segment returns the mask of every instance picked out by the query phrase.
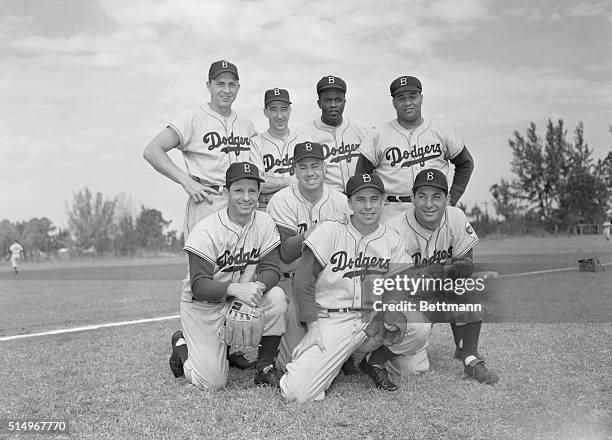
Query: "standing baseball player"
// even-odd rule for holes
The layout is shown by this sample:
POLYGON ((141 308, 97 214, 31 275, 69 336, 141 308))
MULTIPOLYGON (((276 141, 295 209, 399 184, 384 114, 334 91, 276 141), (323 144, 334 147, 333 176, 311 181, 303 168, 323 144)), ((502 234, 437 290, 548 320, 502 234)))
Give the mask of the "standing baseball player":
POLYGON ((264 114, 270 123, 267 131, 258 135, 251 140, 250 162, 254 163, 262 172, 262 177, 266 181, 262 184, 259 201, 259 209, 264 210, 273 194, 289 185, 293 180, 293 150, 298 140, 298 136, 291 132, 288 125, 291 113, 291 103, 288 91, 284 89, 274 88, 265 92, 264 99, 264 114))
POLYGON ((14 274, 18 274, 19 261, 23 256, 23 248, 18 241, 15 241, 9 248, 11 264, 14 270, 14 274))
POLYGON ((257 134, 254 124, 248 119, 240 117, 231 109, 240 87, 237 67, 224 59, 211 64, 208 76, 207 88, 210 93, 210 102, 198 108, 185 111, 173 119, 144 149, 144 158, 159 172, 168 178, 180 184, 188 195, 184 226, 185 239, 200 220, 224 207, 227 201, 223 187, 226 170, 231 164, 249 159, 251 138, 257 134), (185 172, 168 157, 168 151, 176 148, 182 152, 186 167, 185 172))
MULTIPOLYGON (((446 175, 442 171, 435 169, 425 169, 416 176, 413 187, 413 203, 408 206, 407 211, 388 221, 387 225, 398 232, 406 244, 406 251, 412 258, 415 267, 424 271, 431 278, 456 280, 470 277, 474 271, 473 258, 473 249, 479 240, 462 209, 450 206, 450 197, 446 175)), ((498 376, 494 371, 487 368, 478 353, 478 344, 484 312, 474 311, 461 312, 451 311, 436 312, 425 315, 433 322, 451 322, 456 346, 455 357, 464 361, 464 374, 482 383, 493 384, 498 381, 498 376)), ((474 304, 480 303, 477 293, 465 291, 460 295, 450 292, 435 296, 435 302, 430 293, 423 298, 431 302, 474 304)))
MULTIPOLYGON (((302 254, 302 243, 314 230, 326 220, 347 222, 349 209, 346 196, 324 183, 325 171, 324 155, 322 146, 316 143, 307 142, 297 144, 294 149, 293 160, 297 182, 281 190, 270 199, 267 210, 274 220, 280 233, 281 243, 279 249, 281 268, 284 278, 280 285, 289 299, 287 329, 281 341, 280 350, 277 360, 278 367, 283 370, 291 358, 292 351, 302 338, 305 332, 297 320, 296 300, 293 296, 292 281, 298 261, 302 254)), ((342 369, 346 374, 357 373, 354 363, 351 358, 342 369)))
POLYGON ((365 125, 349 118, 344 115, 347 87, 345 81, 335 76, 329 75, 320 79, 316 87, 318 98, 317 104, 321 110, 321 117, 310 122, 299 130, 308 140, 323 145, 326 165, 326 178, 325 182, 338 191, 343 192, 348 180, 354 173, 359 154, 358 150, 363 143, 369 142, 370 132, 365 125))
POLYGON ((185 282, 180 305, 180 313, 183 332, 176 332, 172 337, 172 355, 170 359, 170 367, 175 377, 185 375, 186 379, 195 385, 214 390, 222 389, 227 383, 228 368, 226 341, 219 338, 224 326, 230 325, 226 316, 230 308, 234 309, 234 300, 255 308, 264 314, 265 322, 258 351, 257 368, 254 379, 255 384, 277 386, 280 375, 273 365, 281 337, 285 330, 285 314, 288 306, 284 292, 276 285, 280 278, 278 253, 279 235, 272 218, 267 214, 256 210, 260 184, 259 171, 253 164, 245 162, 231 164, 226 173, 227 207, 199 222, 188 237, 184 247, 189 259, 189 278, 185 282))
MULTIPOLYGON (((294 281, 294 295, 298 302, 299 318, 309 329, 294 351, 292 361, 287 366, 287 373, 281 378, 280 385, 283 396, 290 401, 304 402, 323 399, 326 390, 336 376, 345 360, 368 339, 367 326, 373 315, 379 317, 377 313, 364 307, 362 283, 367 276, 385 276, 393 265, 400 269, 407 268, 412 264, 405 250, 405 246, 398 234, 378 222, 383 204, 384 186, 378 176, 365 174, 351 177, 347 183, 346 193, 352 213, 349 223, 326 222, 318 226, 304 241, 303 252, 294 281)), ((400 319, 389 321, 386 312, 379 312, 386 325, 397 330, 393 340, 377 348, 363 359, 359 365, 360 369, 372 378, 377 387, 393 392, 398 388, 389 378, 388 369, 405 375, 428 370, 426 355, 424 363, 415 363, 414 359, 421 359, 418 354, 424 350, 430 331, 430 324, 406 324, 400 327, 400 319)))
POLYGON ((606 220, 603 224, 603 233, 607 241, 610 241, 611 224, 610 220, 606 220))
POLYGON ((357 164, 356 173, 371 173, 375 171, 382 179, 388 192, 382 219, 383 222, 406 210, 411 199, 409 192, 416 176, 422 169, 435 168, 441 170, 445 175, 449 175, 449 162, 454 165, 454 175, 450 192, 451 197, 450 202, 453 207, 458 202, 465 190, 474 167, 473 160, 462 139, 454 131, 428 119, 422 118, 421 109, 423 101, 422 86, 420 80, 411 76, 403 76, 394 80, 390 86, 392 102, 397 114, 397 118, 386 123, 375 134, 371 143, 367 143, 360 147, 360 157, 357 164))

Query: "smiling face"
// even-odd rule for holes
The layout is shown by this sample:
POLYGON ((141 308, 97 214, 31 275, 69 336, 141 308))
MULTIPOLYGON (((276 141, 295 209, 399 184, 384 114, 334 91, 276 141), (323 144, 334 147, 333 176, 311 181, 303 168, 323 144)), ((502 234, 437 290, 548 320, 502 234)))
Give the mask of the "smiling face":
POLYGON ((373 188, 365 188, 352 194, 349 200, 349 206, 353 213, 351 220, 356 229, 363 233, 370 232, 378 227, 383 205, 383 194, 380 190, 373 188))
POLYGON ((345 94, 342 90, 336 89, 327 89, 321 91, 319 95, 319 99, 317 102, 322 112, 322 120, 326 125, 337 126, 342 123, 342 117, 345 105, 345 94))
POLYGON ((301 160, 295 164, 295 174, 298 181, 299 188, 304 192, 312 192, 322 187, 324 179, 324 171, 325 169, 323 160, 310 158, 306 158, 301 160))
POLYGON ((291 114, 291 106, 287 102, 281 101, 271 101, 264 109, 264 114, 269 121, 269 126, 271 130, 278 132, 283 132, 287 130, 288 126, 289 118, 291 114))
POLYGON ((396 110, 398 120, 407 122, 408 123, 413 123, 421 118, 421 108, 423 100, 423 95, 416 91, 403 91, 405 92, 400 92, 394 95, 392 99, 393 105, 396 110))
POLYGON ((236 98, 240 85, 238 80, 231 72, 224 72, 207 83, 207 87, 211 95, 211 108, 219 113, 224 113, 230 111, 232 104, 236 98))
POLYGON ((422 186, 418 188, 414 194, 413 202, 415 207, 415 216, 419 224, 430 229, 436 229, 439 225, 445 213, 449 198, 444 191, 436 187, 428 186, 422 186))
POLYGON ((228 201, 228 215, 231 220, 238 224, 245 224, 253 211, 256 207, 259 193, 259 183, 257 180, 250 178, 244 178, 232 183, 229 188, 227 193, 228 201))

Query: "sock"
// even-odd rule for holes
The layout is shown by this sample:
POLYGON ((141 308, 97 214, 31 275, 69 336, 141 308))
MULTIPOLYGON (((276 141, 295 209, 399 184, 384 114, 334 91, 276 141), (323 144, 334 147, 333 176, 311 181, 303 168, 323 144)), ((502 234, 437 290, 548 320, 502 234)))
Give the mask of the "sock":
POLYGON ((368 357, 367 361, 370 365, 378 367, 383 369, 385 362, 393 358, 395 354, 389 350, 389 348, 385 346, 381 346, 381 347, 374 351, 370 353, 369 357, 368 357))
POLYGON ((178 352, 179 357, 182 363, 184 364, 188 358, 188 351, 186 342, 184 338, 179 338, 175 345, 176 348, 178 352))
POLYGON ((278 352, 278 348, 281 340, 281 336, 277 336, 263 336, 258 350, 258 355, 256 368, 259 371, 263 370, 266 366, 273 365, 278 352))
POLYGON ((472 361, 477 359, 477 357, 473 355, 470 355, 466 357, 465 356, 464 363, 466 366, 470 364, 472 361))
POLYGON ((460 333, 457 328, 457 325, 453 322, 450 323, 454 339, 455 344, 457 348, 461 348, 461 344, 462 342, 461 338, 460 333))
POLYGON ((478 321, 459 326, 457 326, 458 333, 459 333, 463 342, 463 351, 464 359, 471 355, 473 356, 477 356, 479 338, 481 326, 482 321, 478 321))

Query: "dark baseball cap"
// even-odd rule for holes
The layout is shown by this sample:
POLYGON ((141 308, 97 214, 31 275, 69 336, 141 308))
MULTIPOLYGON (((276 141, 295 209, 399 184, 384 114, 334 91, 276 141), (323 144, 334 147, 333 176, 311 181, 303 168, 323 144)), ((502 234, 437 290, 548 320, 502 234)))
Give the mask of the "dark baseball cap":
POLYGON ((288 91, 286 89, 274 88, 265 92, 264 103, 264 107, 267 107, 268 104, 273 101, 278 101, 285 102, 291 104, 288 91))
POLYGON ((225 60, 220 60, 212 63, 209 69, 208 79, 210 81, 214 79, 218 76, 223 73, 227 72, 231 73, 239 80, 237 67, 232 63, 225 60))
POLYGON ((420 187, 425 186, 429 186, 437 188, 443 190, 448 195, 448 182, 446 177, 444 173, 437 169, 425 169, 418 173, 414 181, 412 189, 413 193, 420 187))
POLYGON ((259 169, 253 164, 249 162, 238 162, 230 165, 226 172, 226 188, 230 188, 231 184, 239 180, 247 178, 255 179, 260 183, 265 182, 260 177, 259 169))
POLYGON ((392 96, 400 92, 407 91, 411 91, 422 92, 422 85, 419 79, 415 77, 411 76, 401 76, 393 81, 390 86, 390 92, 392 96))
POLYGON ((324 156, 323 149, 322 145, 317 143, 311 142, 303 142, 295 145, 294 149, 293 162, 296 163, 304 159, 311 158, 313 159, 324 160, 324 156))
POLYGON ((372 188, 377 189, 383 193, 385 192, 384 184, 378 175, 374 174, 356 174, 347 180, 345 195, 350 198, 355 192, 368 188, 372 188))
POLYGON ((335 76, 329 75, 330 76, 325 76, 320 79, 316 86, 318 95, 322 90, 332 89, 336 89, 340 90, 346 94, 347 87, 345 81, 340 78, 335 76))

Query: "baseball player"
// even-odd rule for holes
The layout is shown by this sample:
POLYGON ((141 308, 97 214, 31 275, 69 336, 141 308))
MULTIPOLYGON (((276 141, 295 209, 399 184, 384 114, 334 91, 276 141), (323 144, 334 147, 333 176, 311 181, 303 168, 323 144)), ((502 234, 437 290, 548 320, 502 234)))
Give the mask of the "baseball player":
POLYGON ((222 389, 227 384, 228 364, 226 359, 227 347, 218 336, 232 299, 236 299, 251 306, 256 306, 265 313, 265 326, 258 352, 257 369, 254 379, 255 384, 277 386, 280 375, 274 367, 274 361, 285 326, 287 303, 284 292, 276 285, 280 279, 278 252, 277 248, 281 241, 273 220, 268 214, 255 210, 261 181, 258 169, 251 163, 241 162, 230 165, 226 173, 227 207, 206 218, 196 225, 187 239, 184 247, 189 259, 189 277, 185 280, 180 306, 180 313, 183 332, 175 332, 172 338, 172 354, 170 358, 170 367, 176 378, 182 376, 195 385, 214 390, 222 389))
MULTIPOLYGON (((416 175, 413 187, 413 204, 408 205, 407 212, 399 215, 388 221, 388 227, 397 231, 405 242, 407 252, 412 258, 416 269, 423 268, 429 277, 447 279, 469 278, 473 272, 473 249, 479 240, 462 209, 449 206, 450 197, 446 175, 442 171, 435 169, 425 169, 416 175)), ((451 322, 456 346, 455 357, 463 360, 465 375, 482 383, 493 384, 498 381, 498 375, 492 370, 488 369, 478 354, 478 342, 484 313, 476 311, 469 312, 442 311, 433 315, 427 315, 430 321, 451 322)), ((459 296, 452 292, 442 295, 443 302, 475 304, 479 302, 476 292, 466 292, 459 296)), ((434 301, 429 295, 426 300, 434 301)))
POLYGON ((168 178, 180 184, 188 195, 184 226, 184 234, 187 238, 191 230, 200 220, 224 207, 227 201, 223 188, 225 173, 230 164, 249 159, 251 138, 257 134, 254 124, 248 119, 239 116, 231 109, 240 87, 237 67, 224 59, 211 64, 208 76, 207 88, 210 93, 210 102, 198 108, 185 111, 176 116, 144 149, 144 158, 159 172, 168 178), (177 166, 166 153, 175 147, 182 152, 186 167, 186 172, 177 166))
POLYGON ((606 220, 603 224, 603 232, 605 237, 607 241, 610 241, 610 238, 611 224, 610 220, 606 220))
MULTIPOLYGON (((351 177, 347 183, 346 193, 352 213, 349 223, 326 222, 318 226, 304 241, 303 252, 294 281, 294 293, 298 303, 300 321, 309 327, 305 336, 294 350, 292 360, 287 366, 287 373, 281 377, 280 385, 283 396, 290 401, 304 402, 323 399, 326 390, 336 376, 345 360, 367 340, 365 329, 368 321, 373 312, 362 306, 362 280, 369 275, 383 276, 389 272, 391 265, 408 268, 412 263, 398 234, 378 222, 383 204, 384 186, 378 176, 365 174, 351 177)), ((413 360, 423 351, 430 331, 430 324, 412 324, 399 334, 400 340, 388 346, 384 345, 364 357, 358 367, 372 378, 377 387, 389 391, 394 391, 398 388, 389 378, 389 371, 401 374, 417 373, 427 370, 429 366, 425 355, 425 363, 414 364, 413 360)))
POLYGON ((421 108, 423 101, 421 80, 411 76, 403 76, 394 80, 390 86, 392 102, 397 114, 397 118, 386 123, 375 134, 372 142, 362 145, 359 151, 360 155, 355 173, 371 173, 375 171, 382 179, 388 192, 382 219, 383 222, 407 209, 408 204, 411 200, 409 191, 417 174, 423 169, 434 168, 441 170, 447 176, 449 172, 449 162, 454 165, 454 175, 450 192, 451 197, 450 202, 452 206, 456 204, 465 190, 473 170, 473 160, 462 139, 454 131, 421 116, 421 108))
POLYGON ((14 270, 14 274, 18 274, 19 261, 23 256, 23 247, 16 240, 9 248, 11 264, 14 270))
MULTIPOLYGON (((284 276, 281 286, 289 298, 287 329, 281 341, 280 350, 277 360, 278 367, 283 370, 291 358, 292 351, 304 335, 303 328, 298 324, 295 298, 293 296, 291 283, 299 258, 302 254, 302 243, 320 224, 327 220, 347 221, 349 210, 346 196, 324 183, 325 169, 323 147, 316 143, 306 142, 297 144, 294 149, 293 160, 297 182, 277 192, 270 200, 266 210, 274 220, 280 233, 281 243, 279 250, 282 272, 284 276)), ((355 373, 356 368, 351 359, 342 370, 346 373, 355 373)))
POLYGON ((344 115, 345 99, 347 88, 345 81, 335 76, 329 75, 321 78, 317 84, 316 88, 318 96, 318 105, 321 110, 321 117, 310 122, 298 130, 309 140, 323 145, 326 165, 326 178, 325 182, 338 191, 343 192, 349 177, 353 175, 359 154, 358 150, 363 143, 369 142, 370 132, 365 125, 349 118, 344 115))
POLYGON ((274 88, 265 92, 264 99, 264 115, 268 118, 269 126, 267 131, 258 135, 251 140, 250 162, 254 163, 262 172, 262 177, 266 181, 262 184, 259 201, 259 209, 264 210, 273 194, 289 185, 293 180, 293 150, 298 140, 297 134, 291 132, 288 125, 291 112, 291 103, 288 91, 284 89, 274 88))

